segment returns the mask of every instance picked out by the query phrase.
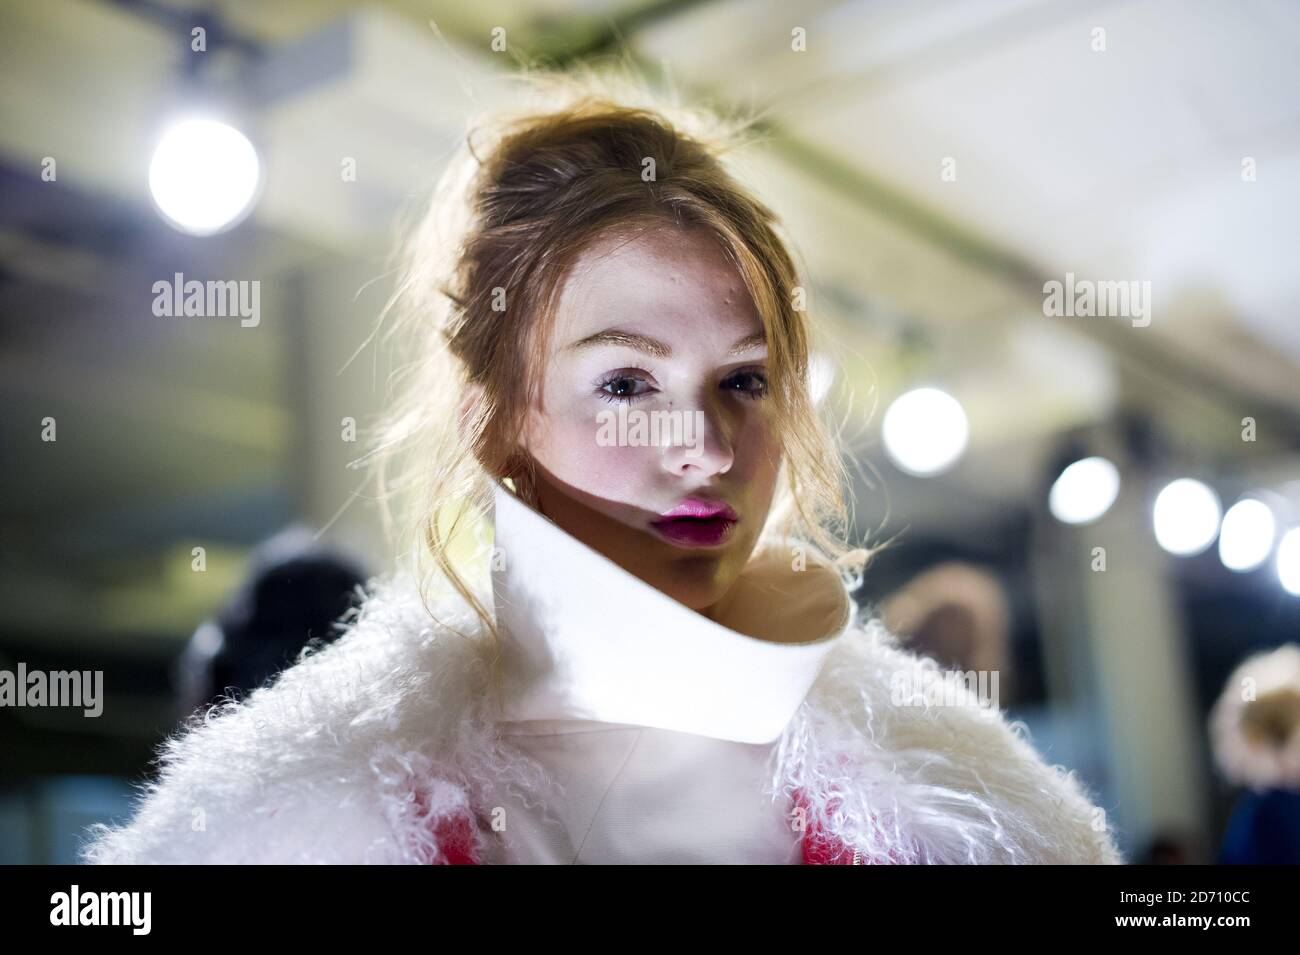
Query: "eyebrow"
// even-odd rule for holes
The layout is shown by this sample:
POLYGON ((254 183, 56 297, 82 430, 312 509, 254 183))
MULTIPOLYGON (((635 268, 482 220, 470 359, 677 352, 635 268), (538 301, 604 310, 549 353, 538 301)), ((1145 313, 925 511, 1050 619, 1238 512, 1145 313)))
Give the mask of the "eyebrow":
MULTIPOLYGON (((649 336, 616 328, 609 328, 588 336, 569 345, 569 349, 579 349, 604 345, 614 345, 628 347, 648 354, 656 358, 665 359, 672 355, 672 348, 667 344, 649 336)), ((766 334, 761 331, 738 339, 728 351, 728 355, 733 357, 767 344, 766 334)))

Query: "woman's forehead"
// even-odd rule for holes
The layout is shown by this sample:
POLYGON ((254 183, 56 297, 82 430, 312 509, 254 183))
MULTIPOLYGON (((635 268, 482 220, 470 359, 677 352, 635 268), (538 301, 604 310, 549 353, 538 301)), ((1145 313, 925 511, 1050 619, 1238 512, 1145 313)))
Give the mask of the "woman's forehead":
POLYGON ((713 235, 704 229, 681 230, 669 225, 632 235, 603 236, 580 253, 562 286, 557 317, 557 344, 561 347, 612 326, 652 336, 690 334, 695 341, 710 333, 730 345, 735 338, 763 330, 761 319, 737 269, 713 235))

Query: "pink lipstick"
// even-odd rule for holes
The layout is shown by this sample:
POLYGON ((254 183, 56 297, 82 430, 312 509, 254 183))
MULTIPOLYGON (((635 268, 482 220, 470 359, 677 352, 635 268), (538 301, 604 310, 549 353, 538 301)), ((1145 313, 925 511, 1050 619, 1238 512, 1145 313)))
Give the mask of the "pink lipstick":
POLYGON ((713 547, 721 545, 729 539, 739 518, 733 509, 722 502, 688 497, 649 525, 664 539, 683 547, 713 547))

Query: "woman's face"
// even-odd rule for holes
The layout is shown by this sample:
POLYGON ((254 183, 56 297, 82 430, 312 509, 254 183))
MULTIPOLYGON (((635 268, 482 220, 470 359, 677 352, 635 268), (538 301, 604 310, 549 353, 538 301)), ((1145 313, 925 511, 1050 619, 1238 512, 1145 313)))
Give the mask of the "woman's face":
POLYGON ((578 258, 563 285, 540 390, 525 429, 526 449, 536 463, 540 510, 564 530, 683 604, 707 614, 728 591, 750 557, 771 506, 781 455, 767 395, 766 349, 761 321, 740 276, 710 231, 663 225, 631 238, 608 235, 591 244, 578 258))

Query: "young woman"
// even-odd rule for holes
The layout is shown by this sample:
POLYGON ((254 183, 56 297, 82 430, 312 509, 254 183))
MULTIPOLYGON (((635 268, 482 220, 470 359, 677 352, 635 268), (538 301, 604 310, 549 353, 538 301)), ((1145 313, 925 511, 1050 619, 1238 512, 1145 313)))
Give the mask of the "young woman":
POLYGON ((447 171, 411 244, 394 309, 414 339, 376 458, 384 500, 406 495, 417 558, 381 579, 347 633, 242 702, 222 704, 164 743, 159 771, 127 826, 96 829, 84 857, 95 862, 772 863, 1118 862, 1104 817, 1069 774, 1045 764, 1015 729, 962 685, 936 696, 936 668, 903 650, 850 599, 868 554, 843 543, 848 514, 841 452, 809 396, 809 331, 798 277, 772 214, 728 172, 728 151, 744 128, 582 78, 538 81, 539 104, 478 126, 447 171), (492 549, 465 550, 479 520, 493 531, 492 549))

